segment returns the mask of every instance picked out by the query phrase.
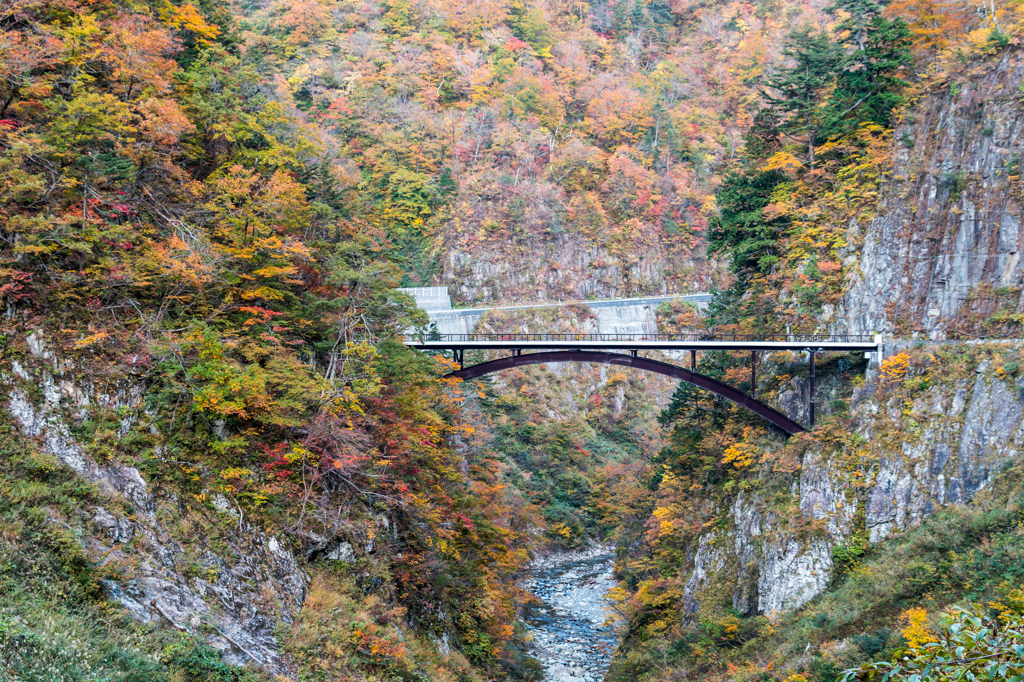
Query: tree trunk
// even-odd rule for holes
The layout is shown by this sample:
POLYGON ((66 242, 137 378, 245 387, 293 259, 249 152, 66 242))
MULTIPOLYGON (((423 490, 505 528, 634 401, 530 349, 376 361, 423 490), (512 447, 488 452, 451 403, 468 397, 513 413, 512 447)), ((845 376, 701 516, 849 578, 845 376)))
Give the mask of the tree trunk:
POLYGON ((815 131, 812 122, 812 117, 809 113, 807 121, 808 129, 808 162, 809 168, 813 169, 815 158, 815 150, 814 143, 815 131))

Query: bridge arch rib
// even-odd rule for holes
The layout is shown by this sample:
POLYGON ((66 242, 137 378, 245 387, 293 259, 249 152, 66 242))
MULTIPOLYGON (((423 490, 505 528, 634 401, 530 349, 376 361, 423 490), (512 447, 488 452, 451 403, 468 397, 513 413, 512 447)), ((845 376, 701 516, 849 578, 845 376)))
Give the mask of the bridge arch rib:
POLYGON ((574 362, 627 366, 676 378, 712 392, 749 409, 791 435, 806 431, 804 427, 768 405, 745 393, 712 378, 675 365, 647 358, 600 351, 572 350, 531 353, 506 357, 464 368, 447 375, 463 379, 469 379, 512 368, 536 364, 574 362))

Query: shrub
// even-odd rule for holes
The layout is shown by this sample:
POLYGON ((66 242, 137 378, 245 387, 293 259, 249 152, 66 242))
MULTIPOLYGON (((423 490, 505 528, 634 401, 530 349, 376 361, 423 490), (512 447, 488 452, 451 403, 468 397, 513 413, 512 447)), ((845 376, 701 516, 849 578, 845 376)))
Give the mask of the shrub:
POLYGON ((94 667, 90 664, 86 642, 76 637, 60 637, 53 633, 52 621, 47 623, 49 632, 41 634, 30 629, 26 622, 18 617, 0 613, 0 675, 13 674, 12 679, 25 682, 71 682, 98 677, 106 671, 94 667))
POLYGON ((913 642, 908 648, 898 650, 890 662, 869 663, 854 669, 846 670, 839 679, 843 682, 858 680, 908 680, 938 682, 957 680, 1007 680, 1013 682, 1024 680, 1024 619, 1020 614, 1003 612, 997 619, 984 617, 977 606, 969 609, 954 608, 947 612, 940 625, 940 631, 923 642, 913 642))
POLYGON ((910 361, 910 355, 906 352, 902 352, 895 355, 890 356, 883 361, 880 368, 880 375, 882 380, 885 384, 890 385, 901 380, 906 376, 909 369, 910 361))
POLYGON ((177 677, 193 682, 255 682, 258 678, 246 669, 234 667, 222 661, 217 652, 207 645, 182 634, 178 640, 165 647, 160 657, 162 662, 178 673, 177 677))
POLYGON ((875 656, 884 650, 893 631, 888 628, 881 628, 870 633, 854 636, 852 640, 861 650, 866 656, 871 657, 875 656))

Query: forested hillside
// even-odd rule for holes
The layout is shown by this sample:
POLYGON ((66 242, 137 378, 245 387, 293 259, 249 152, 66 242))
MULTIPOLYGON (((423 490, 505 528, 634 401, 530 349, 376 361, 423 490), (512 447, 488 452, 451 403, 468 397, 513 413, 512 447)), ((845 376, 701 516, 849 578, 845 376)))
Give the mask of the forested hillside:
MULTIPOLYGON (((928 563, 900 606, 936 610, 965 598, 994 598, 1008 613, 1019 606, 1017 469, 994 481, 1018 440, 1020 351, 911 349, 863 384, 860 358, 836 358, 822 366, 831 422, 789 444, 732 405, 627 372, 530 370, 471 384, 443 378, 452 363, 406 349, 397 337, 427 320, 398 286, 448 286, 458 302, 566 301, 637 294, 715 291, 707 316, 677 302, 658 311, 662 329, 764 332, 837 329, 945 336, 1020 335, 1021 0, 766 2, 449 0, 228 2, 0 0, 0 245, 3 423, 0 445, 0 680, 540 679, 520 623, 521 576, 531 557, 552 547, 616 542, 622 585, 614 596, 628 627, 613 678, 824 678, 896 646, 897 611, 857 595, 868 618, 836 624, 812 610, 776 619, 822 592, 855 591, 862 572, 901 565, 901 546, 881 541, 991 484, 977 511, 951 510, 958 535, 932 554, 964 578, 944 583, 928 563), (974 482, 926 503, 917 492, 872 535, 867 498, 932 455, 936 435, 972 445, 948 466, 974 482), (796 564, 824 573, 794 587, 742 568, 777 548, 776 578, 796 564), (825 481, 851 492, 832 521, 798 491, 825 481), (980 537, 993 561, 959 557, 980 537), (941 430, 942 415, 968 406, 955 431, 941 430), (765 544, 721 552, 714 547, 762 535, 765 544), (806 629, 836 625, 802 652, 806 629)), ((795 414, 802 408, 803 364, 781 355, 765 359, 763 396, 795 414)), ((583 306, 484 322, 496 331, 542 324, 587 329, 583 306)), ((743 358, 707 353, 699 369, 743 388, 743 358)))

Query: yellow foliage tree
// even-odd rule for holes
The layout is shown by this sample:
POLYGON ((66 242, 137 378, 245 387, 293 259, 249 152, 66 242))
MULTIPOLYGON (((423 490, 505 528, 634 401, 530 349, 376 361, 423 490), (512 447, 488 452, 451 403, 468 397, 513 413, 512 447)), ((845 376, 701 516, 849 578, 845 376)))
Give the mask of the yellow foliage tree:
POLYGON ((902 352, 884 359, 880 368, 880 374, 883 381, 887 384, 892 384, 905 378, 909 370, 910 356, 907 352, 902 352))
POLYGON ((936 641, 936 636, 934 632, 928 628, 928 617, 925 608, 916 607, 906 610, 901 618, 905 621, 905 626, 901 632, 909 647, 916 650, 932 642, 936 641))

